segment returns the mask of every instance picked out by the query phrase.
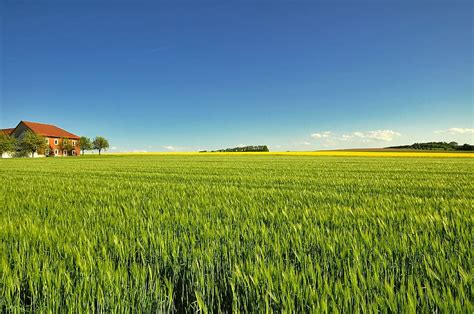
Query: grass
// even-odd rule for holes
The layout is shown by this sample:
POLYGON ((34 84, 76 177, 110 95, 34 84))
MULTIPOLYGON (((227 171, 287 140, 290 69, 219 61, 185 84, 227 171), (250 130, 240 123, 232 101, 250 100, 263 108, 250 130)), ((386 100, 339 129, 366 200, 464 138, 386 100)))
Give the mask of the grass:
POLYGON ((328 312, 473 312, 473 201, 474 175, 472 158, 431 158, 393 157, 384 153, 383 157, 352 155, 335 156, 220 154, 115 156, 0 160, 0 312, 7 312, 186 312, 262 312, 267 311, 328 312))

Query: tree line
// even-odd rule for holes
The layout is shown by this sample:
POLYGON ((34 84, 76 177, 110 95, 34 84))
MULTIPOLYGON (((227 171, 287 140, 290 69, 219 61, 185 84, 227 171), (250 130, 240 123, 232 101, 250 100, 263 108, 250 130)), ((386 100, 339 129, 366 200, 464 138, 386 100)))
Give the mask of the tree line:
MULTIPOLYGON (((222 149, 218 150, 210 151, 211 152, 269 152, 267 145, 257 145, 255 146, 246 146, 231 148, 222 149)), ((204 150, 199 152, 208 152, 204 150)))
POLYGON ((80 138, 79 143, 80 148, 83 156, 85 151, 95 150, 99 151, 98 152, 100 156, 102 150, 106 150, 109 148, 109 144, 108 140, 103 137, 99 136, 96 137, 92 140, 84 136, 80 138))
MULTIPOLYGON (((4 153, 11 153, 17 156, 25 156, 29 154, 33 157, 35 153, 45 152, 50 149, 50 145, 46 142, 46 138, 40 135, 28 130, 21 139, 17 139, 10 135, 0 132, 0 155, 4 153)), ((97 136, 92 140, 86 137, 81 137, 78 142, 82 155, 86 151, 93 150, 97 150, 101 155, 101 151, 105 150, 109 148, 108 140, 101 136, 97 136)), ((71 152, 74 148, 71 140, 66 138, 62 138, 58 143, 58 147, 63 151, 71 152)))
POLYGON ((387 148, 396 149, 406 149, 427 150, 444 150, 451 151, 455 150, 460 151, 474 151, 474 145, 466 144, 460 145, 456 142, 453 141, 448 143, 446 142, 435 142, 419 143, 415 143, 411 145, 393 146, 387 148))

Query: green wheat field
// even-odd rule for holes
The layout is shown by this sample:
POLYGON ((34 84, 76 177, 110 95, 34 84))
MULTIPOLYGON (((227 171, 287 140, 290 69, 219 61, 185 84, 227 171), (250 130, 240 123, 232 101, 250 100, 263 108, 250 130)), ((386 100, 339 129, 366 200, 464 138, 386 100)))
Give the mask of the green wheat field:
POLYGON ((0 312, 130 312, 346 312, 473 312, 474 158, 235 155, 231 156, 194 155, 136 156, 115 156, 0 160, 0 312))

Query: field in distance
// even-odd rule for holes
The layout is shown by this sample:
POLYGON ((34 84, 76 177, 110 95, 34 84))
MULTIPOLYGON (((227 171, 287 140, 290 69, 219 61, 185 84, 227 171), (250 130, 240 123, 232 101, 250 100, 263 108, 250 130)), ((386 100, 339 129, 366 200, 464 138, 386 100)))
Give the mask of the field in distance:
MULTIPOLYGON (((451 157, 474 158, 474 152, 458 151, 439 151, 395 149, 373 148, 375 149, 358 149, 336 150, 306 151, 269 152, 130 152, 106 153, 107 155, 122 156, 128 156, 137 155, 142 156, 146 155, 163 156, 177 155, 184 156, 184 155, 191 156, 196 155, 207 156, 211 155, 232 156, 246 155, 275 156, 335 156, 358 157, 441 157, 451 157)), ((88 156, 95 155, 93 154, 88 154, 88 156)))
POLYGON ((216 153, 88 156, 72 158, 10 159, 0 161, 0 312, 40 311, 51 312, 159 312, 227 311, 244 312, 286 311, 295 312, 356 311, 373 312, 472 312, 473 244, 474 159, 466 153, 415 153, 399 153, 394 157, 392 152, 338 152, 328 156, 321 152, 309 153, 216 153))

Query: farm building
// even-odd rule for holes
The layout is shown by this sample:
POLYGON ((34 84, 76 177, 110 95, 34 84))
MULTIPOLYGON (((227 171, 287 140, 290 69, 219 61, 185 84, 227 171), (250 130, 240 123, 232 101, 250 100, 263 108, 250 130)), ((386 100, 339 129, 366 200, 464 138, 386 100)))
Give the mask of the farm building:
MULTIPOLYGON (((80 137, 56 126, 48 124, 24 121, 20 121, 18 125, 14 128, 0 129, 0 131, 9 135, 20 141, 26 132, 30 131, 44 137, 47 145, 46 150, 35 153, 34 157, 51 156, 69 156, 67 155, 75 156, 80 154, 80 150, 79 141, 80 137), (67 150, 63 148, 63 140, 67 140, 72 145, 72 149, 67 150)), ((10 157, 5 154, 3 157, 10 157)))

